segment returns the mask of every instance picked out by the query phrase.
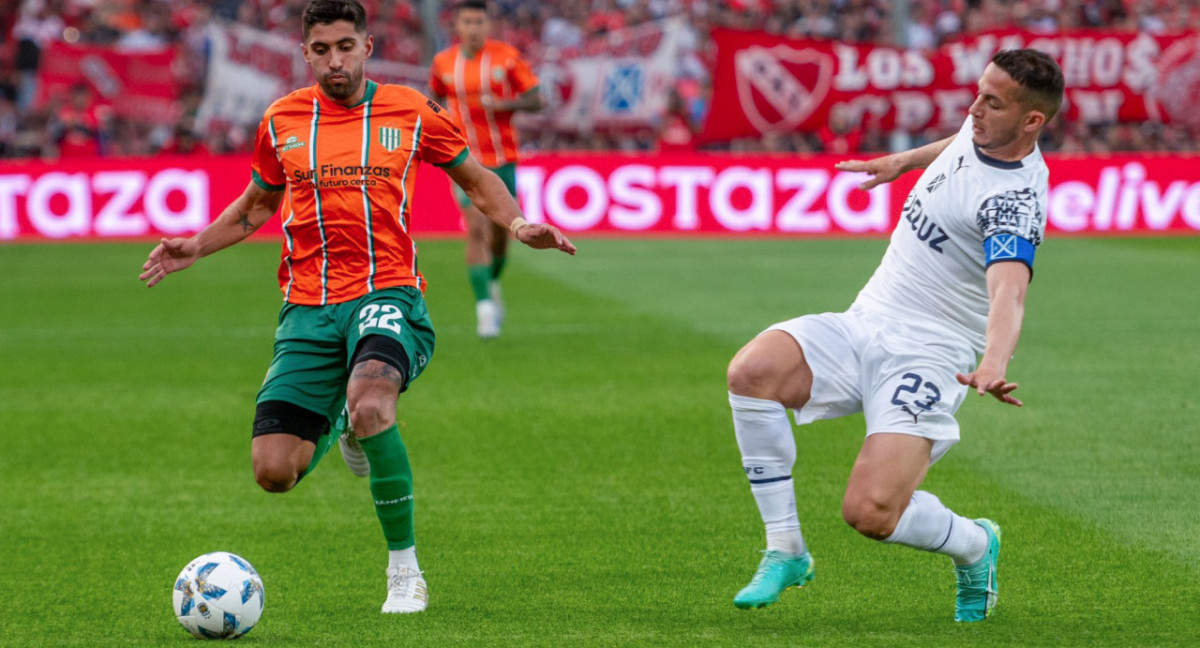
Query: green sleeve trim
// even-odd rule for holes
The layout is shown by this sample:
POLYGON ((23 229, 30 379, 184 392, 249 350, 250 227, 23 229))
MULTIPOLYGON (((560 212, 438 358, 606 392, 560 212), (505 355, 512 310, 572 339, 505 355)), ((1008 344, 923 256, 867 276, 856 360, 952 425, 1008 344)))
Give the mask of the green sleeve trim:
POLYGON ((254 182, 264 190, 273 192, 282 190, 286 188, 286 184, 273 185, 261 178, 257 171, 252 170, 252 178, 254 182))
POLYGON ((465 147, 457 156, 448 162, 444 163, 435 163, 435 166, 445 169, 455 168, 463 163, 469 157, 470 153, 469 147, 465 147))

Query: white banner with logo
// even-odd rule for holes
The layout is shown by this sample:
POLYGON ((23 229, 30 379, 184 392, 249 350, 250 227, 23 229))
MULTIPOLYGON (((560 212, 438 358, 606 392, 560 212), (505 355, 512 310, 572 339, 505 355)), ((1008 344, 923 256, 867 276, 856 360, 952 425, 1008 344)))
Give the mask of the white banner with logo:
POLYGON ((536 70, 548 99, 546 113, 556 129, 566 131, 588 131, 598 128, 646 126, 665 112, 670 90, 675 78, 684 27, 680 19, 676 18, 646 24, 610 33, 601 40, 590 43, 582 55, 547 60, 536 70))

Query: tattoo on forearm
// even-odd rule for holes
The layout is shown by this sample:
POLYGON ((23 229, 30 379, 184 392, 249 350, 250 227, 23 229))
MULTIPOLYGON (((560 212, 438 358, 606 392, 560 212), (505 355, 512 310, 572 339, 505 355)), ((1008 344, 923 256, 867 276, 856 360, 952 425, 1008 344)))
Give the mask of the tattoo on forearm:
POLYGON ((251 223, 248 217, 248 213, 244 212, 239 215, 238 223, 242 226, 244 232, 250 232, 254 227, 251 223))
POLYGON ((376 360, 367 360, 357 363, 354 367, 351 374, 351 378, 372 379, 383 379, 389 381, 398 387, 402 386, 403 376, 396 368, 386 363, 376 360))

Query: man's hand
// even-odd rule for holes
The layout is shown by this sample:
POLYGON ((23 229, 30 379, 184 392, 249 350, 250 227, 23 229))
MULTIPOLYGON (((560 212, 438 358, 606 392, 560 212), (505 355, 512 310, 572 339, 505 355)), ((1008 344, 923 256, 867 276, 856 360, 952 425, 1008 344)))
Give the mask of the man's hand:
POLYGON ((894 181, 909 169, 903 164, 898 155, 889 155, 867 161, 857 160, 851 160, 839 162, 834 165, 835 169, 843 171, 868 173, 873 177, 859 185, 859 189, 866 191, 880 184, 894 181))
POLYGON ((153 287, 169 274, 185 269, 193 264, 199 257, 199 244, 191 238, 178 238, 168 239, 164 238, 152 251, 143 266, 143 271, 138 278, 146 283, 147 287, 153 287))
POLYGON ((557 249, 572 255, 576 253, 577 249, 562 233, 558 228, 552 225, 541 223, 536 224, 525 222, 518 227, 514 233, 515 238, 532 248, 539 249, 557 249))
POLYGON ((513 112, 508 105, 508 103, 485 94, 479 97, 479 102, 481 106, 494 112, 513 112))
POLYGON ((941 140, 907 151, 884 156, 867 161, 853 160, 840 162, 834 165, 835 170, 866 173, 874 176, 858 186, 863 190, 868 190, 880 184, 894 181, 901 175, 909 171, 928 167, 949 145, 955 139, 953 135, 941 140))
POLYGON ((1002 372, 991 371, 981 367, 969 374, 956 373, 956 378, 960 384, 975 388, 979 396, 990 394, 999 401, 1020 407, 1024 404, 1010 394, 1018 388, 1018 384, 1007 382, 1002 372))

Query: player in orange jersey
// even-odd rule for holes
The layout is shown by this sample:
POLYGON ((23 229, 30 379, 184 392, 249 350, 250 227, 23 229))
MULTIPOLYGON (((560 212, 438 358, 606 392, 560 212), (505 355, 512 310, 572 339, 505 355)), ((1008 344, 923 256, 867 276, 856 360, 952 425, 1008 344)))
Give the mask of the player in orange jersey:
MULTIPOLYGON (((504 43, 486 38, 490 30, 486 1, 482 0, 463 0, 455 6, 454 29, 460 43, 437 54, 431 64, 430 89, 440 103, 447 105, 468 138, 472 152, 482 163, 503 179, 511 195, 516 196, 516 167, 518 139, 511 120, 516 111, 539 111, 542 106, 537 77, 516 49, 504 43)), ((455 189, 468 231, 465 253, 468 275, 476 301, 477 333, 482 339, 499 336, 504 310, 500 294, 499 279, 506 261, 508 232, 484 216, 464 192, 455 189)))
POLYGON ((149 287, 207 255, 246 239, 282 207, 284 243, 278 278, 285 297, 275 341, 275 355, 258 396, 251 455, 257 483, 268 492, 283 492, 293 488, 340 438, 347 463, 358 476, 370 475, 370 489, 389 550, 388 593, 383 612, 420 612, 427 607, 427 589, 416 559, 411 469, 396 423, 397 396, 424 370, 434 350, 434 335, 423 298, 424 281, 417 269, 416 248, 408 232, 417 167, 422 160, 442 167, 483 213, 530 247, 575 253, 575 247, 553 226, 526 223, 503 182, 470 156, 466 138, 436 103, 407 87, 377 84, 364 78, 364 65, 373 48, 364 10, 357 0, 312 0, 303 11, 303 53, 319 83, 279 99, 268 108, 259 127, 250 181, 245 191, 209 226, 191 238, 163 239, 149 255, 140 277, 149 287), (350 429, 338 436, 330 428, 347 411, 350 429))

